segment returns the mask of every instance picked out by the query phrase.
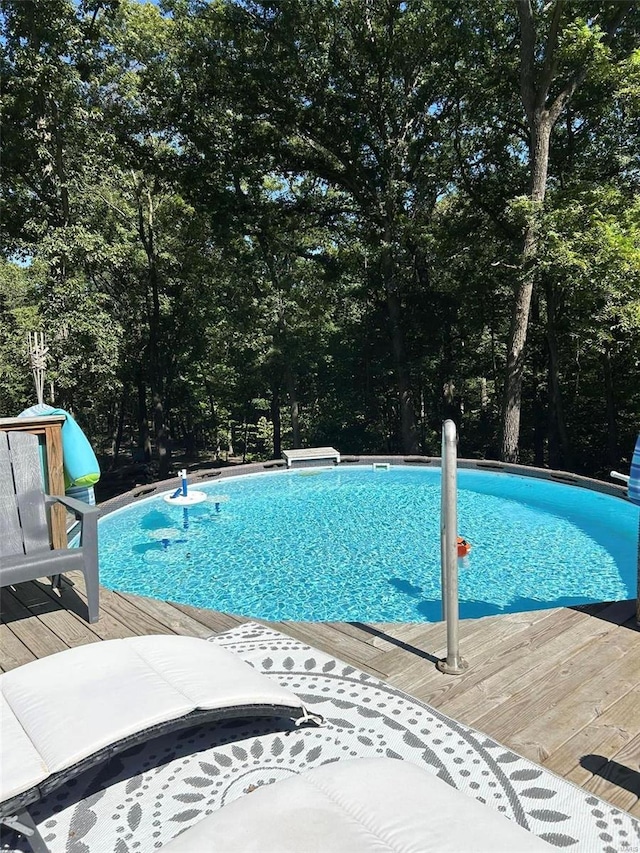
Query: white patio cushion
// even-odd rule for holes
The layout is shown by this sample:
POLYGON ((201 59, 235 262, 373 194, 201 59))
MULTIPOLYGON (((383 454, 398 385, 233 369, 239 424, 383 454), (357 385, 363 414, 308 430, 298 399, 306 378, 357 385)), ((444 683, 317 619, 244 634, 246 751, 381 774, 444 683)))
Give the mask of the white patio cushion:
POLYGON ((152 667, 193 702, 196 708, 213 709, 227 707, 231 701, 234 705, 253 704, 270 704, 303 707, 300 699, 243 661, 235 654, 213 643, 194 638, 165 636, 143 636, 131 638, 128 642, 152 667))
POLYGON ((0 691, 6 704, 3 716, 1 802, 41 782, 50 775, 63 770, 108 746, 148 728, 183 716, 197 709, 209 710, 266 705, 284 706, 296 710, 303 707, 300 699, 251 667, 234 654, 202 639, 176 636, 146 636, 113 640, 81 646, 23 665, 0 676, 0 691), (6 736, 17 731, 19 736, 6 736))
POLYGON ((2 758, 0 765, 0 789, 3 793, 3 799, 28 789, 39 783, 48 773, 45 762, 33 745, 1 693, 0 696, 0 750, 2 758))
POLYGON ((375 758, 340 761, 319 767, 295 777, 260 788, 240 798, 184 832, 162 849, 173 853, 293 853, 390 853, 524 853, 550 850, 551 846, 492 809, 458 791, 432 774, 407 761, 375 758))

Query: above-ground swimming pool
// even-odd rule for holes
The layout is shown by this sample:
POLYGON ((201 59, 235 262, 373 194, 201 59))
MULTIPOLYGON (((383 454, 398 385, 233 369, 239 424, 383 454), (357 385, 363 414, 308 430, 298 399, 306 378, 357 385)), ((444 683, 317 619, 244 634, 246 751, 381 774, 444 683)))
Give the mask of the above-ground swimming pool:
MULTIPOLYGON (((196 488, 207 493, 208 501, 189 509, 167 504, 160 495, 109 514, 100 521, 101 583, 117 590, 264 619, 391 622, 432 621, 440 620, 440 469, 393 466, 387 470, 374 470, 371 465, 273 472, 228 478, 196 488)), ((458 532, 473 545, 470 556, 459 562, 460 615, 464 618, 635 597, 638 507, 614 496, 546 480, 512 474, 463 469, 458 472, 458 532)))

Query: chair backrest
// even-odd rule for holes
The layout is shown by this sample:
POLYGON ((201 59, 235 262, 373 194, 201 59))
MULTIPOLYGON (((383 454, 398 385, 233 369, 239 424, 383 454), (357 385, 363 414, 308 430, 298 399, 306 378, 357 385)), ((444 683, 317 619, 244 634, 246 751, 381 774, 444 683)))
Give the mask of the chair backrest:
POLYGON ((0 431, 0 557, 21 554, 27 554, 50 549, 49 532, 40 469, 39 441, 35 435, 19 431, 0 431))

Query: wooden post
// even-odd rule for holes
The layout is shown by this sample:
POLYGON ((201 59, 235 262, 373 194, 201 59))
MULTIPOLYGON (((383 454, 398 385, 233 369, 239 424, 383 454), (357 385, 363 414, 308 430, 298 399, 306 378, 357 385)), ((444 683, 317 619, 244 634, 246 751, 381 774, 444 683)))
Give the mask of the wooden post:
MULTIPOLYGON (((65 419, 65 415, 48 415, 46 416, 15 418, 0 418, 0 430, 29 432, 38 436, 40 444, 45 446, 46 468, 45 474, 46 480, 45 487, 49 495, 65 495, 61 430, 65 419)), ((66 517, 66 510, 61 504, 51 507, 51 530, 52 546, 57 549, 67 548, 66 517)))

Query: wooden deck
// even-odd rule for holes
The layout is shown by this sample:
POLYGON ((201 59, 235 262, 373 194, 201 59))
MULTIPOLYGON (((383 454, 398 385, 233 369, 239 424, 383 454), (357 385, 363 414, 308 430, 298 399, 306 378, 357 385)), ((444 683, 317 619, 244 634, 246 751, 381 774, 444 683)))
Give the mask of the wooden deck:
MULTIPOLYGON (((338 657, 393 684, 459 720, 481 730, 507 746, 640 818, 640 633, 635 621, 635 600, 575 609, 557 609, 468 620, 461 622, 461 650, 470 668, 463 676, 442 676, 433 663, 446 652, 444 624, 270 623, 273 627, 338 657)), ((59 594, 42 581, 1 590, 0 667, 4 671, 66 648, 106 639, 152 633, 174 633, 206 637, 248 620, 221 613, 102 590, 100 621, 93 626, 86 623, 81 576, 59 594)))

